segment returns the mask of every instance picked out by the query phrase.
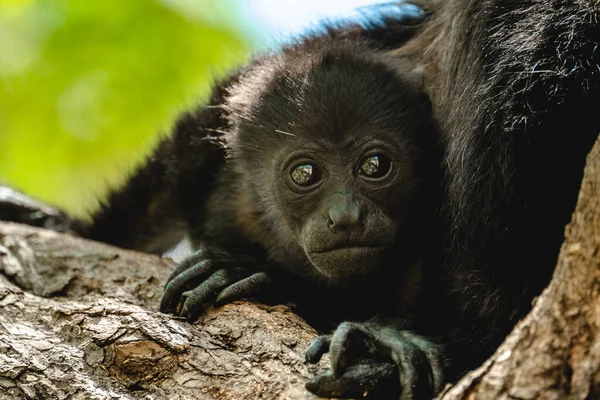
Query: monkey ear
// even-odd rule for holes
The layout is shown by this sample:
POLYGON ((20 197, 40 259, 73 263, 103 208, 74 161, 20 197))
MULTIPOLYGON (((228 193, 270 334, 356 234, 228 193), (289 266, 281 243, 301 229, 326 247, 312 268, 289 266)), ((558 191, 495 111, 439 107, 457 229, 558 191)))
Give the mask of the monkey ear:
POLYGON ((418 91, 423 91, 425 84, 425 70, 424 66, 420 65, 415 66, 413 65, 408 65, 404 64, 404 67, 400 67, 397 69, 403 79, 413 90, 418 91))
POLYGON ((424 83, 425 75, 425 67, 420 64, 416 65, 406 57, 401 56, 399 57, 392 52, 385 54, 389 57, 387 60, 388 65, 400 75, 404 81, 414 89, 420 91, 424 89, 425 81, 424 83))
POLYGON ((420 65, 415 66, 408 75, 409 80, 411 84, 420 89, 424 88, 424 84, 425 72, 424 66, 420 65))

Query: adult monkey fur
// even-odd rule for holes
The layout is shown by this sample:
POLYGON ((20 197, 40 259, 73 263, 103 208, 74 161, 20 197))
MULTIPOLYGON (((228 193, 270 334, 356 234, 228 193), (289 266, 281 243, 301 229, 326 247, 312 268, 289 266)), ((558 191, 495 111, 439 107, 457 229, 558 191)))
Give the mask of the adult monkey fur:
POLYGON ((596 115, 600 97, 600 53, 598 49, 600 5, 597 1, 545 0, 507 1, 448 0, 431 3, 433 14, 420 34, 398 52, 425 66, 425 83, 445 144, 446 193, 442 209, 443 288, 451 307, 446 320, 446 351, 451 360, 461 359, 469 369, 489 356, 515 324, 530 308, 532 299, 546 286, 553 271, 564 230, 575 206, 587 154, 600 132, 600 121, 596 115))
MULTIPOLYGON (((600 98, 597 40, 600 36, 598 17, 600 6, 594 1, 541 0, 505 1, 448 0, 427 4, 432 14, 416 37, 396 51, 400 57, 408 56, 425 68, 425 89, 429 95, 444 140, 445 196, 440 208, 442 213, 440 251, 443 259, 439 306, 444 312, 436 314, 435 326, 444 344, 446 355, 455 371, 473 367, 490 355, 518 319, 529 309, 531 300, 548 283, 563 235, 563 229, 573 210, 587 152, 600 130, 596 113, 600 98)), ((100 214, 93 237, 128 247, 161 250, 159 243, 151 240, 171 215, 164 210, 186 209, 181 205, 167 207, 173 200, 167 196, 164 175, 173 172, 161 156, 170 149, 162 148, 129 184, 135 198, 115 196, 114 214, 100 214), (146 217, 146 210, 153 212, 152 224, 146 217), (109 224, 110 215, 122 223, 109 224)), ((192 160, 187 172, 220 165, 221 155, 208 152, 201 159, 189 146, 207 146, 201 141, 171 147, 171 154, 192 160)), ((181 121, 176 131, 180 136, 196 132, 195 117, 219 124, 220 113, 213 109, 206 109, 181 121)), ((187 197, 178 197, 192 205, 202 194, 194 192, 210 178, 200 173, 196 181, 178 180, 175 191, 188 189, 187 197)), ((188 216, 192 225, 204 216, 199 213, 188 216)))

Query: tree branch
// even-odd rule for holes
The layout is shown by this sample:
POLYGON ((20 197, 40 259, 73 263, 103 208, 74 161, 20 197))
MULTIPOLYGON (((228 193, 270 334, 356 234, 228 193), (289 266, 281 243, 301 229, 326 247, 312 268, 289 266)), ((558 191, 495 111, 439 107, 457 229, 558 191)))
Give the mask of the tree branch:
POLYGON ((326 367, 304 365, 304 351, 316 334, 305 322, 284 307, 266 307, 243 302, 220 308, 218 312, 210 310, 195 326, 157 311, 163 284, 172 266, 169 260, 155 256, 128 251, 54 232, 10 223, 0 223, 0 293, 0 398, 65 399, 209 398, 228 399, 282 398, 291 399, 314 399, 304 388, 304 380, 326 367))

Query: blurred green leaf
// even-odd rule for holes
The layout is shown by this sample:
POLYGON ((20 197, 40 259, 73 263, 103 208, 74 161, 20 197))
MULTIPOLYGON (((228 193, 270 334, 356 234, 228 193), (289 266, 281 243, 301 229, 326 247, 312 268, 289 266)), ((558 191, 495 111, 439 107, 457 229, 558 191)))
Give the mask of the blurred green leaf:
POLYGON ((227 22, 228 8, 235 4, 231 1, 203 0, 0 0, 0 180, 13 184, 28 193, 65 208, 78 215, 89 209, 98 195, 102 195, 107 185, 113 186, 123 179, 132 164, 148 153, 160 132, 166 132, 179 112, 205 98, 214 77, 245 60, 249 44, 227 22))

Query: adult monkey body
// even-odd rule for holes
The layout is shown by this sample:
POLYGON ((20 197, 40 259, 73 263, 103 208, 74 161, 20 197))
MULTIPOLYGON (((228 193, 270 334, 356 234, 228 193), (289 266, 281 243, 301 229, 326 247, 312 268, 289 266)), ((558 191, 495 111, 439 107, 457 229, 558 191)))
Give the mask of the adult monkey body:
MULTIPOLYGON (((598 20, 599 6, 592 1, 552 0, 537 1, 473 0, 449 0, 431 5, 432 15, 421 34, 398 52, 425 66, 425 84, 444 138, 446 175, 446 196, 441 208, 443 215, 443 277, 440 295, 446 301, 446 318, 435 321, 451 362, 457 369, 474 367, 491 353, 529 306, 531 300, 547 282, 552 271, 564 228, 574 206, 586 154, 600 130, 596 107, 600 99, 597 40, 600 35, 598 20)), ((197 117, 219 127, 220 112, 206 109, 181 121, 176 135, 190 139, 163 145, 155 157, 131 182, 129 196, 114 196, 112 205, 123 204, 123 209, 114 208, 99 217, 93 237, 128 247, 161 250, 160 241, 141 240, 137 231, 154 238, 157 229, 175 213, 186 207, 172 205, 163 176, 176 183, 174 192, 190 205, 203 200, 204 193, 199 190, 207 176, 202 174, 190 181, 174 177, 169 160, 186 159, 192 163, 177 164, 180 172, 210 169, 221 162, 221 155, 202 151, 207 144, 189 137, 196 131, 197 117)), ((184 215, 192 226, 204 217, 201 212, 184 215)))
POLYGON ((490 355, 514 325, 530 308, 532 299, 547 285, 555 265, 565 226, 575 206, 587 154, 600 131, 597 107, 600 102, 600 54, 598 50, 600 3, 593 1, 549 0, 507 1, 448 0, 432 2, 433 15, 416 39, 398 51, 400 55, 410 54, 425 67, 425 84, 445 142, 446 193, 443 209, 443 289, 452 308, 443 324, 448 328, 446 350, 451 360, 460 360, 471 369, 490 355))

